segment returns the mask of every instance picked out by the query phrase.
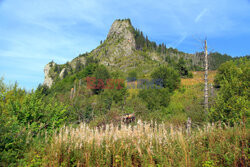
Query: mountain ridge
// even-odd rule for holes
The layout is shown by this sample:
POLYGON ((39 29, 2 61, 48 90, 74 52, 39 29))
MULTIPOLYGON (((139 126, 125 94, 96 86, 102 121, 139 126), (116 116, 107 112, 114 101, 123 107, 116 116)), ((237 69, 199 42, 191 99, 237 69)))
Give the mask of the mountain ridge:
MULTIPOLYGON (((71 61, 64 64, 59 65, 53 62, 53 61, 47 64, 44 69, 45 76, 44 85, 51 87, 53 83, 64 78, 66 76, 75 73, 79 69, 84 67, 89 62, 97 62, 104 65, 113 70, 120 70, 126 73, 127 72, 132 70, 136 70, 140 76, 145 77, 150 71, 152 69, 160 64, 164 64, 169 65, 169 64, 177 62, 180 58, 184 59, 187 65, 190 70, 203 70, 203 57, 202 53, 197 53, 193 54, 185 53, 176 49, 171 48, 167 48, 164 43, 157 45, 156 42, 150 41, 147 36, 144 35, 142 31, 134 28, 130 20, 131 19, 116 19, 113 23, 105 40, 100 42, 100 45, 88 53, 81 54, 75 58, 71 61)), ((216 58, 220 60, 223 56, 225 57, 222 59, 228 60, 232 57, 215 53, 209 59, 210 64, 214 64, 218 63, 213 61, 216 58)), ((213 66, 210 65, 212 70, 216 69, 219 65, 213 66)), ((221 63, 225 61, 223 60, 221 63)))

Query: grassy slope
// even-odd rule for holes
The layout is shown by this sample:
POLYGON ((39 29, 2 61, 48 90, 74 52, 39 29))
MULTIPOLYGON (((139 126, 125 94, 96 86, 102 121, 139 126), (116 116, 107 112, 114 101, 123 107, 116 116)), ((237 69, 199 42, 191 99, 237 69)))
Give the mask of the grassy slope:
MULTIPOLYGON (((181 80, 181 84, 184 86, 188 86, 195 85, 202 83, 204 83, 204 72, 202 71, 194 71, 193 74, 193 78, 186 78, 181 80)), ((209 71, 208 80, 209 84, 213 83, 215 75, 216 75, 216 71, 209 71)))

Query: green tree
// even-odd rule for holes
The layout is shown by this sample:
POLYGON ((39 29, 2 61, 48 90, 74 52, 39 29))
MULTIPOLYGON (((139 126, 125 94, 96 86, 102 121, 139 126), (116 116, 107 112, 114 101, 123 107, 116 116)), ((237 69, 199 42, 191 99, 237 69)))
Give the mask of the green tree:
POLYGON ((92 63, 91 63, 87 65, 83 70, 78 73, 77 74, 77 78, 80 79, 93 75, 93 74, 95 71, 97 67, 97 65, 92 63))
POLYGON ((6 86, 1 79, 0 82, 0 94, 2 95, 0 101, 0 158, 1 166, 15 166, 18 159, 22 158, 24 153, 28 147, 34 137, 40 132, 46 131, 50 132, 54 129, 58 128, 65 123, 68 116, 67 111, 67 106, 57 102, 52 98, 44 99, 44 94, 42 89, 29 93, 22 89, 16 84, 12 86, 6 86))
POLYGON ((99 94, 103 89, 103 88, 105 85, 107 81, 107 79, 110 79, 110 74, 108 70, 104 65, 101 65, 97 67, 93 75, 93 77, 94 77, 96 81, 95 84, 97 88, 96 89, 92 89, 95 94, 99 94))
POLYGON ((181 57, 178 61, 178 63, 176 65, 176 70, 178 70, 180 75, 183 76, 188 76, 189 72, 187 67, 186 64, 186 63, 183 57, 181 57))
POLYGON ((171 67, 163 66, 159 66, 151 75, 151 77, 156 80, 162 80, 159 82, 155 84, 160 85, 161 85, 165 88, 168 88, 170 92, 172 92, 179 87, 180 83, 180 76, 176 70, 171 67))
POLYGON ((36 91, 41 91, 43 95, 44 93, 45 96, 49 94, 50 91, 48 86, 43 84, 39 84, 36 91))
POLYGON ((87 66, 91 64, 98 64, 98 60, 96 59, 92 56, 86 56, 86 61, 85 65, 87 66))
POLYGON ((137 80, 137 72, 136 71, 132 71, 128 73, 128 79, 127 77, 128 82, 135 81, 137 80))
POLYGON ((159 89, 144 89, 140 90, 139 95, 140 98, 147 103, 147 106, 149 110, 156 110, 161 108, 162 107, 167 107, 169 103, 170 99, 170 93, 168 88, 163 88, 159 89))
POLYGON ((217 74, 215 78, 215 84, 219 89, 218 95, 215 103, 212 107, 210 111, 210 116, 211 120, 216 121, 220 120, 224 122, 228 122, 232 123, 236 122, 240 122, 244 116, 249 117, 249 111, 250 102, 249 104, 250 94, 250 61, 246 59, 240 59, 236 61, 230 61, 222 64, 219 68, 217 74))

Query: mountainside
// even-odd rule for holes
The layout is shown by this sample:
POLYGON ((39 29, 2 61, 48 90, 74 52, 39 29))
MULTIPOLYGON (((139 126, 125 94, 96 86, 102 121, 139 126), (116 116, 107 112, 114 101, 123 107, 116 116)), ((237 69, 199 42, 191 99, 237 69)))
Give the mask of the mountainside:
POLYGON ((89 53, 81 54, 70 62, 61 65, 51 62, 45 66, 45 82, 34 91, 28 92, 17 85, 6 85, 0 77, 0 166, 191 166, 248 166, 248 145, 250 137, 249 125, 250 73, 250 64, 249 57, 235 58, 231 61, 224 62, 232 57, 213 52, 209 55, 210 69, 208 77, 209 93, 208 105, 209 109, 204 112, 204 71, 190 71, 203 69, 203 53, 190 54, 184 53, 172 48, 166 48, 165 44, 158 45, 150 40, 140 31, 133 28, 129 20, 117 20, 113 24, 107 37, 98 47, 89 53), (210 71, 217 68, 217 71, 210 71))
MULTIPOLYGON (((81 54, 70 62, 61 65, 51 62, 45 66, 44 73, 45 71, 45 76, 44 85, 51 87, 53 83, 64 78, 68 75, 75 73, 81 69, 88 64, 94 62, 98 62, 108 67, 111 71, 120 70, 126 73, 132 70, 136 70, 140 77, 146 77, 153 69, 161 64, 171 65, 172 64, 177 64, 180 58, 184 60, 186 65, 189 70, 203 70, 203 53, 190 54, 182 52, 172 48, 167 48, 164 43, 158 45, 154 42, 150 41, 147 36, 145 37, 143 33, 139 30, 134 28, 131 23, 130 19, 126 19, 122 20, 118 19, 120 20, 115 20, 110 29, 106 39, 95 49, 88 53, 81 54)), ((211 70, 215 70, 220 64, 226 61, 231 59, 231 57, 227 55, 222 55, 219 53, 212 53, 209 57, 209 65, 211 70)))

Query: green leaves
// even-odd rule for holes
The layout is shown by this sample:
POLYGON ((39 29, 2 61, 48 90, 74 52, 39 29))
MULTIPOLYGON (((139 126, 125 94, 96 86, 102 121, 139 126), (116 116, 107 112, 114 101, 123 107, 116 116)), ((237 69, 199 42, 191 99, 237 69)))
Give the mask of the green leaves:
POLYGON ((53 98, 49 98, 48 101, 44 100, 44 95, 42 95, 42 91, 38 91, 34 93, 32 93, 27 95, 22 106, 22 110, 21 111, 22 117, 19 118, 21 122, 25 125, 29 123, 30 125, 34 124, 34 126, 36 125, 40 127, 39 130, 46 128, 48 129, 57 128, 64 123, 67 117, 67 107, 60 103, 56 102, 55 102, 53 98))
POLYGON ((136 81, 137 77, 137 72, 136 71, 132 71, 128 73, 128 82, 132 81, 136 81))
POLYGON ((186 64, 187 64, 183 58, 182 56, 178 61, 178 63, 176 65, 176 69, 179 73, 179 74, 184 77, 188 77, 193 73, 189 74, 191 73, 189 72, 187 67, 186 64))
POLYGON ((22 158, 24 153, 34 138, 38 134, 42 132, 52 132, 64 124, 65 124, 68 117, 68 113, 67 106, 57 102, 52 98, 45 99, 43 89, 39 89, 34 92, 27 93, 23 90, 17 87, 17 85, 11 86, 7 86, 2 82, 0 80, 1 93, 4 93, 5 100, 0 100, 0 158, 1 164, 7 164, 3 166, 11 165, 16 167, 16 161, 21 158, 22 158))
POLYGON ((250 61, 246 59, 238 59, 240 60, 226 62, 219 67, 218 72, 215 79, 215 85, 220 88, 216 101, 215 105, 211 109, 210 114, 211 120, 216 121, 221 120, 221 121, 233 123, 242 121, 243 116, 249 114, 249 110, 250 102, 249 104, 250 92, 250 80, 249 76, 250 70, 250 61))
MULTIPOLYGON (((103 84, 105 84, 108 78, 109 80, 110 76, 109 72, 105 66, 101 65, 97 67, 93 75, 94 79, 95 77, 96 82, 95 85, 96 83, 97 87, 100 82, 101 80, 103 84)), ((99 89, 93 89, 93 92, 97 94, 103 89, 101 88, 99 89)), ((98 87, 102 87, 104 86, 100 86, 98 87)))
POLYGON ((148 109, 153 110, 160 109, 162 107, 167 107, 168 103, 169 105, 170 97, 170 93, 168 89, 169 88, 163 88, 161 89, 144 89, 139 92, 139 97, 143 99, 147 104, 148 109))
POLYGON ((172 67, 161 66, 155 70, 152 74, 151 77, 156 80, 162 79, 160 80, 164 81, 162 83, 164 88, 168 88, 170 92, 172 92, 179 87, 180 83, 180 76, 177 71, 172 68, 172 67))
POLYGON ((151 76, 154 80, 156 82, 155 84, 159 86, 158 89, 151 89, 153 88, 147 89, 142 89, 139 93, 139 97, 145 101, 149 110, 158 110, 162 108, 163 107, 167 107, 169 103, 171 95, 172 92, 179 87, 180 81, 180 77, 177 71, 170 67, 163 66, 159 66, 151 75, 151 76))

